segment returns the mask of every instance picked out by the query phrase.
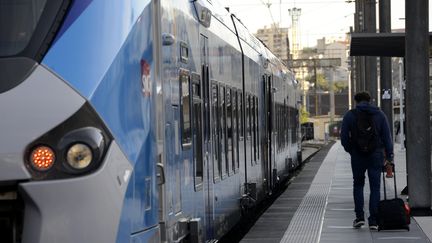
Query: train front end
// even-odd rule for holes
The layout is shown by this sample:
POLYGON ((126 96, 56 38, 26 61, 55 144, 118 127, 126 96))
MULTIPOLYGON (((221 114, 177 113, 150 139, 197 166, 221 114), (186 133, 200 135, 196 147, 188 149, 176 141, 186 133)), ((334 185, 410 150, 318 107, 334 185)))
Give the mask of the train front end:
POLYGON ((149 77, 152 63, 152 48, 145 42, 150 42, 149 29, 144 27, 151 24, 150 1, 113 1, 91 0, 87 1, 55 0, 0 0, 0 243, 87 242, 127 242, 135 237, 142 242, 154 242, 159 239, 157 221, 156 187, 154 165, 148 162, 154 158, 154 136, 151 123, 153 111, 149 77), (126 86, 120 86, 123 80, 129 80, 126 86), (142 53, 134 57, 129 52, 142 53), (138 38, 141 44, 135 49, 138 38))

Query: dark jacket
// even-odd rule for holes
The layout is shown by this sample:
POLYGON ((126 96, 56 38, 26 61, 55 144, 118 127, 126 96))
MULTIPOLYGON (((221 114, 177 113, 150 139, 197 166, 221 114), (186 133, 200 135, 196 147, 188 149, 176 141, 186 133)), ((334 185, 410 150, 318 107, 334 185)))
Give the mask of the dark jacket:
MULTIPOLYGON (((373 114, 373 121, 378 135, 380 139, 379 150, 384 148, 387 159, 393 159, 393 147, 392 138, 390 134, 390 130, 388 122, 386 117, 384 113, 378 108, 372 105, 367 102, 360 102, 355 108, 362 111, 366 111, 373 114)), ((347 152, 351 153, 353 149, 356 149, 351 140, 351 132, 355 125, 355 116, 353 111, 349 111, 344 115, 341 131, 341 142, 344 148, 347 152)))

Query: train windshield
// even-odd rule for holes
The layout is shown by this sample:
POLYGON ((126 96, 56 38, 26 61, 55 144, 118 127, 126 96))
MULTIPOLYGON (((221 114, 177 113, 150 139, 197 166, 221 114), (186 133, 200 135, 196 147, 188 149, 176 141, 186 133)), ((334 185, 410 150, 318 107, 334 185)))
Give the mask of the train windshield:
POLYGON ((18 54, 24 50, 30 42, 47 3, 47 0, 0 0, 0 56, 13 56, 18 54))

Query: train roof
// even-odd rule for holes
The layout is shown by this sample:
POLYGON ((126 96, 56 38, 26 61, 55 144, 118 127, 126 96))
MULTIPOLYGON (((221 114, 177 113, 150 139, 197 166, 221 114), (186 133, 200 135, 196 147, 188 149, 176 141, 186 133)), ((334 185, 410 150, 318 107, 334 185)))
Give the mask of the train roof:
POLYGON ((222 23, 234 33, 235 33, 235 28, 231 18, 231 14, 219 1, 211 0, 201 0, 202 3, 203 1, 210 10, 211 10, 212 16, 222 23))
POLYGON ((212 16, 222 23, 228 28, 235 33, 237 29, 238 37, 252 48, 262 55, 262 57, 268 60, 272 65, 272 73, 279 73, 285 79, 290 83, 295 84, 297 83, 295 79, 294 75, 282 61, 259 39, 252 34, 240 19, 233 14, 228 11, 218 0, 198 0, 212 11, 212 16))

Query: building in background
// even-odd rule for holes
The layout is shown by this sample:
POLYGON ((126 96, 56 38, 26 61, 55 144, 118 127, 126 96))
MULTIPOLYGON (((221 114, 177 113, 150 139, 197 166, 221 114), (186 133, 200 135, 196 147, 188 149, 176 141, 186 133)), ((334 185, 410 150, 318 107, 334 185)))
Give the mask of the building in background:
MULTIPOLYGON (((346 40, 335 39, 331 39, 326 41, 326 38, 322 38, 317 40, 317 52, 322 55, 326 58, 341 58, 341 65, 334 68, 334 75, 336 75, 332 78, 336 81, 348 81, 349 79, 348 75, 349 55, 349 42, 346 40)), ((325 76, 330 78, 332 74, 327 71, 325 76)))
POLYGON ((299 59, 295 59, 290 63, 295 63, 295 60, 302 60, 307 65, 292 67, 296 75, 296 79, 302 84, 303 94, 303 105, 309 113, 311 117, 324 116, 329 116, 331 109, 331 99, 334 99, 334 118, 341 118, 349 108, 349 83, 350 77, 348 57, 349 44, 347 39, 333 38, 323 38, 317 40, 317 46, 312 48, 304 48, 300 54, 299 59), (330 63, 335 63, 334 60, 338 60, 336 65, 330 63))
POLYGON ((288 60, 290 54, 288 34, 288 28, 281 28, 276 24, 267 28, 265 25, 263 29, 258 29, 255 36, 263 42, 276 56, 285 61, 288 60))

